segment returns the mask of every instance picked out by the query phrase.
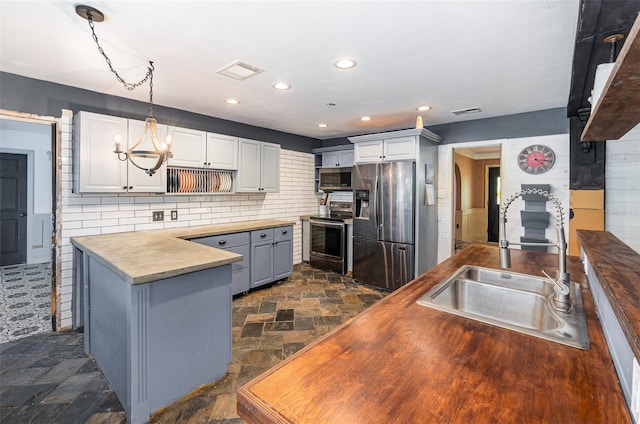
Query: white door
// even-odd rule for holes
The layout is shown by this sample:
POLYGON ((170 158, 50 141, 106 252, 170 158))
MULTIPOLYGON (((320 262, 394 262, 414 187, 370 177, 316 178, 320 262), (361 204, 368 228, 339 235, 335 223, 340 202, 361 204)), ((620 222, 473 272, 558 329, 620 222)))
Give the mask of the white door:
POLYGON ((268 143, 263 142, 261 148, 261 182, 260 191, 267 192, 279 192, 279 181, 280 171, 279 167, 280 149, 280 145, 276 144, 268 143))
POLYGON ((381 162, 383 158, 383 140, 372 140, 374 141, 369 141, 354 143, 354 159, 355 163, 364 163, 381 162))
POLYGON ((238 168, 238 138, 229 136, 211 133, 207 133, 207 162, 209 167, 214 169, 237 170, 238 168))
POLYGON ((127 192, 127 166, 125 162, 120 161, 114 152, 116 135, 121 136, 121 149, 126 151, 128 131, 127 119, 86 112, 79 112, 76 116, 76 130, 74 136, 77 148, 74 154, 74 166, 78 166, 78 183, 74 189, 78 192, 127 192))
POLYGON ((383 158, 385 161, 389 161, 411 159, 416 159, 416 153, 415 147, 416 143, 416 138, 413 136, 401 137, 390 139, 384 139, 384 149, 383 158))
POLYGON ((237 187, 236 191, 241 192, 255 192, 259 191, 260 185, 260 157, 261 155, 260 142, 241 138, 239 141, 239 163, 237 181, 237 187))
POLYGON ((200 168, 205 167, 207 163, 206 144, 206 133, 202 131, 169 126, 168 130, 172 138, 171 150, 174 156, 168 162, 168 166, 183 167, 193 167, 200 168))

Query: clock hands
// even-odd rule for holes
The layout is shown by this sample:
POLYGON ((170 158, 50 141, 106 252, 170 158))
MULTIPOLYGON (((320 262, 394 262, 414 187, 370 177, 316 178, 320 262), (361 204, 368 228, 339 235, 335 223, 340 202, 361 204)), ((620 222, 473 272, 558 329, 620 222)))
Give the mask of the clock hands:
POLYGON ((538 158, 533 158, 533 160, 539 163, 543 164, 546 162, 546 158, 545 160, 541 160, 538 158))

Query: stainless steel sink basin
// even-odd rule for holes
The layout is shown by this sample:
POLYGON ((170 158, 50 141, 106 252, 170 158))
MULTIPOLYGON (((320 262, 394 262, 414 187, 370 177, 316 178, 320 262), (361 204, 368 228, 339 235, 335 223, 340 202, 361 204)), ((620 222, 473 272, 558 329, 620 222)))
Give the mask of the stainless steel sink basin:
POLYGON ((434 287, 418 300, 419 304, 428 307, 541 338, 581 349, 589 349, 589 341, 580 288, 577 283, 571 282, 570 294, 573 302, 573 308, 567 313, 557 311, 551 300, 554 292, 553 283, 544 278, 508 271, 465 265, 444 281, 434 287))

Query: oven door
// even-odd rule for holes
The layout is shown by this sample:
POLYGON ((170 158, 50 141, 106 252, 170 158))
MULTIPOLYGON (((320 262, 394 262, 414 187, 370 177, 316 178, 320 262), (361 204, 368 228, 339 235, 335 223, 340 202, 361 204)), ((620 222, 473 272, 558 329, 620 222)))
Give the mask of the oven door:
POLYGON ((345 226, 344 222, 316 219, 310 219, 311 237, 310 262, 311 266, 336 272, 343 274, 346 272, 346 262, 345 258, 346 250, 346 241, 345 226))

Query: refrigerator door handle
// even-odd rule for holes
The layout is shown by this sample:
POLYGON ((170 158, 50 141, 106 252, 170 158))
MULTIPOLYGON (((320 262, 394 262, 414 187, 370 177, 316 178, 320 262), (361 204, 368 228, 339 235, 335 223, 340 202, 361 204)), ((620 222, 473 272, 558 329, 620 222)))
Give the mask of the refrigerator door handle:
POLYGON ((379 177, 378 172, 376 172, 375 189, 375 222, 378 239, 381 239, 382 234, 380 221, 381 207, 381 202, 379 182, 379 177))

